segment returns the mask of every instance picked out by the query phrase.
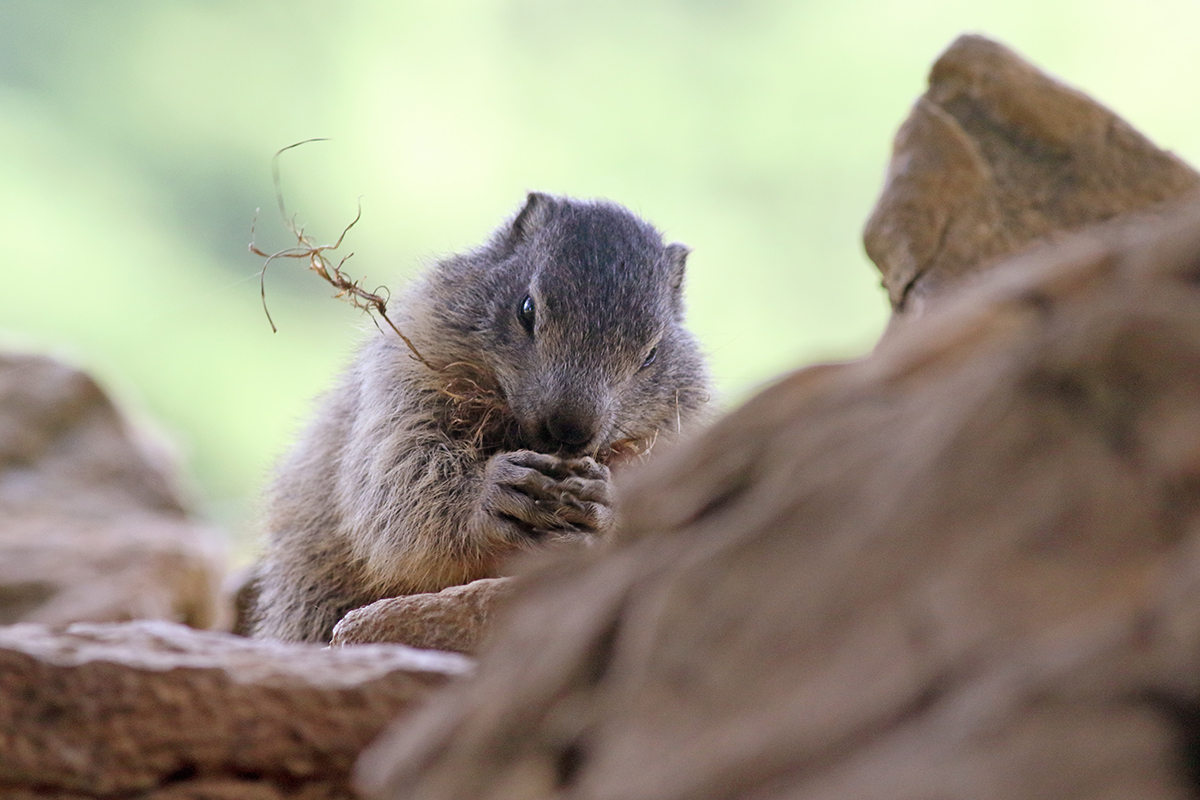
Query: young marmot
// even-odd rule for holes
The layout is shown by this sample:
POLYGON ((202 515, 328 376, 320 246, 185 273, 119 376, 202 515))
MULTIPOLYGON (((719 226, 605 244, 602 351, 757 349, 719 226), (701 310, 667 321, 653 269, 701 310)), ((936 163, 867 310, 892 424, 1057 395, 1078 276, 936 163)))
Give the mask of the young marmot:
POLYGON ((682 287, 687 247, 663 244, 659 232, 620 206, 530 193, 524 208, 480 249, 441 261, 406 290, 391 315, 414 349, 388 329, 370 338, 278 471, 268 498, 269 548, 256 577, 252 635, 288 640, 327 641, 336 622, 349 610, 385 597, 426 592, 494 575, 508 556, 544 542, 603 535, 613 524, 608 466, 675 435, 697 417, 708 396, 706 370, 695 340, 683 327, 682 287))

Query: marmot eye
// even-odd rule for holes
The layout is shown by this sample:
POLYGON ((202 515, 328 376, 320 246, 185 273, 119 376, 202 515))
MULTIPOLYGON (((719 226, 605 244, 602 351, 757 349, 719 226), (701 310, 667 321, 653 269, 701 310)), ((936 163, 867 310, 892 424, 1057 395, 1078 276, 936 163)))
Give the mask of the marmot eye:
POLYGON ((531 296, 526 295, 521 304, 518 313, 518 317, 522 325, 528 333, 532 334, 533 332, 535 317, 535 305, 531 296))
POLYGON ((658 348, 656 345, 655 347, 650 350, 640 368, 644 369, 650 366, 655 362, 658 348))

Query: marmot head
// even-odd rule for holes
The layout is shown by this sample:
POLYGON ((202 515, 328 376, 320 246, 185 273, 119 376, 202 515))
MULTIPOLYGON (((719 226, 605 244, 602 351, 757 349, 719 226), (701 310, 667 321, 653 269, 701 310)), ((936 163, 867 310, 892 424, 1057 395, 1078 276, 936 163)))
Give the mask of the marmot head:
POLYGON ((705 369, 695 341, 683 327, 683 284, 688 248, 679 244, 664 245, 657 230, 625 209, 609 202, 571 200, 531 192, 524 206, 481 250, 443 265, 457 289, 437 293, 460 298, 444 310, 457 335, 496 380, 520 429, 521 447, 569 456, 596 453, 619 442, 650 443, 663 428, 672 430, 695 413, 707 398, 705 369))

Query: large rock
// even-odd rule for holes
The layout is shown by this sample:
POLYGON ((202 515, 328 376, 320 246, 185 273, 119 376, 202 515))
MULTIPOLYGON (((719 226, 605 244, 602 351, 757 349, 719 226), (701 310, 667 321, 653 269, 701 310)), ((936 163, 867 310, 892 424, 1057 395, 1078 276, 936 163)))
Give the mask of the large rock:
POLYGON ((63 624, 75 621, 118 621, 136 619, 161 619, 179 621, 197 627, 211 627, 225 618, 217 603, 224 552, 216 533, 191 521, 165 515, 132 512, 111 517, 77 516, 48 509, 25 514, 11 513, 0 518, 0 624, 31 622, 63 624))
POLYGON ((115 621, 140 618, 170 619, 202 627, 219 623, 219 591, 223 568, 224 545, 218 533, 188 518, 169 457, 141 429, 129 423, 92 379, 78 370, 44 357, 0 353, 0 625, 24 621, 55 624, 76 621, 115 621))
POLYGON ((879 268, 895 311, 914 311, 964 278, 1048 235, 1106 221, 1131 211, 1145 211, 1200 187, 1200 176, 1172 154, 1162 151, 1111 112, 1083 94, 1054 81, 999 44, 978 36, 963 36, 935 62, 928 87, 897 134, 885 188, 866 227, 863 239, 869 256, 879 268))
POLYGON ((855 798, 1194 798, 1200 685, 1200 206, 1194 204, 1164 227, 1098 232, 999 269, 893 335, 863 362, 798 371, 622 486, 624 528, 609 552, 592 552, 528 580, 484 654, 476 678, 450 688, 372 747, 359 764, 360 786, 372 798, 427 800, 510 798, 855 798))
POLYGON ((331 644, 337 646, 370 643, 398 643, 415 647, 471 654, 476 652, 486 638, 498 608, 511 593, 511 578, 503 577, 477 580, 464 585, 450 587, 439 592, 411 595, 381 600, 350 612, 334 627, 331 644))
POLYGON ((240 798, 350 798, 346 775, 355 757, 389 720, 448 679, 466 673, 470 662, 460 656, 392 646, 371 646, 334 650, 314 646, 256 641, 159 621, 104 625, 76 624, 62 631, 32 624, 0 628, 0 797, 55 797, 240 798))

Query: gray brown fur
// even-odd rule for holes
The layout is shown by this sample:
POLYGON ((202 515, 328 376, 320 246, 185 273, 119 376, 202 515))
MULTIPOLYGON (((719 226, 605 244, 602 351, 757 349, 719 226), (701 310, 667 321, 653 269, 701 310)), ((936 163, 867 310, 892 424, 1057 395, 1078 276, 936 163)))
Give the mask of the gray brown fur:
POLYGON ((334 625, 347 611, 383 597, 426 592, 497 574, 507 556, 543 543, 601 536, 613 526, 608 465, 670 437, 698 418, 708 397, 706 370, 696 342, 683 326, 682 286, 687 248, 663 243, 659 232, 621 207, 605 202, 586 202, 532 193, 522 210, 478 250, 442 261, 406 290, 392 316, 424 358, 422 362, 387 328, 368 340, 276 475, 268 500, 269 549, 260 569, 253 635, 289 640, 327 641, 334 625), (527 331, 519 314, 527 294, 534 304, 533 331, 527 331))

